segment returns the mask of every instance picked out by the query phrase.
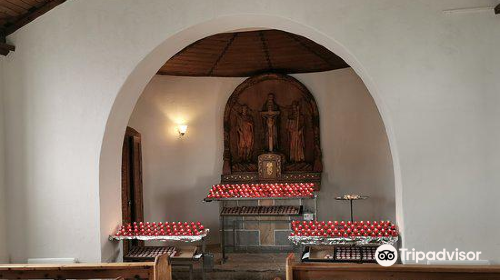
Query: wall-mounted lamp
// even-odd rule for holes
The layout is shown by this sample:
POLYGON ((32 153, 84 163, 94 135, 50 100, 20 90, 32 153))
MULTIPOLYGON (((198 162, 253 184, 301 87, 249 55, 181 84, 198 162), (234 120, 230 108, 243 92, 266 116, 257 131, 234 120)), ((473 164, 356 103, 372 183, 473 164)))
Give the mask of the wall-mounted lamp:
POLYGON ((187 131, 187 125, 183 124, 179 124, 181 125, 178 125, 178 130, 179 134, 181 137, 184 136, 187 131))

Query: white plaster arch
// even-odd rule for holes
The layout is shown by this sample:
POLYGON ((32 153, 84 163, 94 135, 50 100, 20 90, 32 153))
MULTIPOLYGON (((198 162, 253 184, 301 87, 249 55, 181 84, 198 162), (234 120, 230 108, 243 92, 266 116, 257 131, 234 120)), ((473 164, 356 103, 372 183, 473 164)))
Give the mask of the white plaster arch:
MULTIPOLYGON (((186 46, 197 40, 214 34, 249 28, 269 28, 282 30, 306 37, 324 46, 345 60, 361 78, 372 96, 379 111, 386 130, 393 162, 395 184, 396 218, 404 237, 404 228, 402 198, 402 181, 398 151, 390 115, 375 83, 360 61, 339 42, 314 28, 282 17, 257 14, 240 14, 220 17, 200 23, 185 29, 166 39, 146 56, 132 71, 122 86, 115 100, 106 124, 100 155, 99 168, 100 229, 101 251, 101 257, 103 261, 114 260, 118 255, 119 251, 115 244, 107 241, 107 237, 121 219, 120 193, 121 177, 120 169, 121 165, 121 147, 126 126, 136 103, 145 87, 161 66, 171 57, 186 46)), ((405 242, 403 237, 403 247, 405 242)))

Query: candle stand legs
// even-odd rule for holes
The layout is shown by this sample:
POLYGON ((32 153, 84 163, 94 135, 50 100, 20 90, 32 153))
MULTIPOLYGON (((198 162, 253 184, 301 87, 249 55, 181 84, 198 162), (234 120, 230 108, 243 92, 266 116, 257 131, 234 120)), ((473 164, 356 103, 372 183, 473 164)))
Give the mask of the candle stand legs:
POLYGON ((350 212, 351 222, 354 222, 353 217, 353 202, 354 201, 350 200, 350 212))

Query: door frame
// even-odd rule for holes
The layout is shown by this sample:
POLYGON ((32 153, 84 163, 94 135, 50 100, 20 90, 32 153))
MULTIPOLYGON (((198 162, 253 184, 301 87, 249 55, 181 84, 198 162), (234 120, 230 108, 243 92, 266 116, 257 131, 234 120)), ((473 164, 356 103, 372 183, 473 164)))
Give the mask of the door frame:
MULTIPOLYGON (((122 183, 121 190, 122 220, 122 224, 137 222, 144 222, 143 184, 142 175, 142 141, 141 134, 131 127, 127 127, 124 138, 122 150, 122 183)), ((144 244, 144 242, 124 242, 124 254, 127 253, 131 245, 136 245, 140 246, 144 244)))

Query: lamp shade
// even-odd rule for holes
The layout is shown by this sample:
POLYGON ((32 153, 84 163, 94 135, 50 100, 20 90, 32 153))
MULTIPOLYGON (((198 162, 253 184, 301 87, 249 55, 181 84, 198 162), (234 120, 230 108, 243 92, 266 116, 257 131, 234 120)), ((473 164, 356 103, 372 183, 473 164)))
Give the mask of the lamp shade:
POLYGON ((179 126, 178 124, 178 129, 180 135, 181 133, 182 137, 187 131, 187 127, 189 127, 185 124, 180 124, 179 126))

